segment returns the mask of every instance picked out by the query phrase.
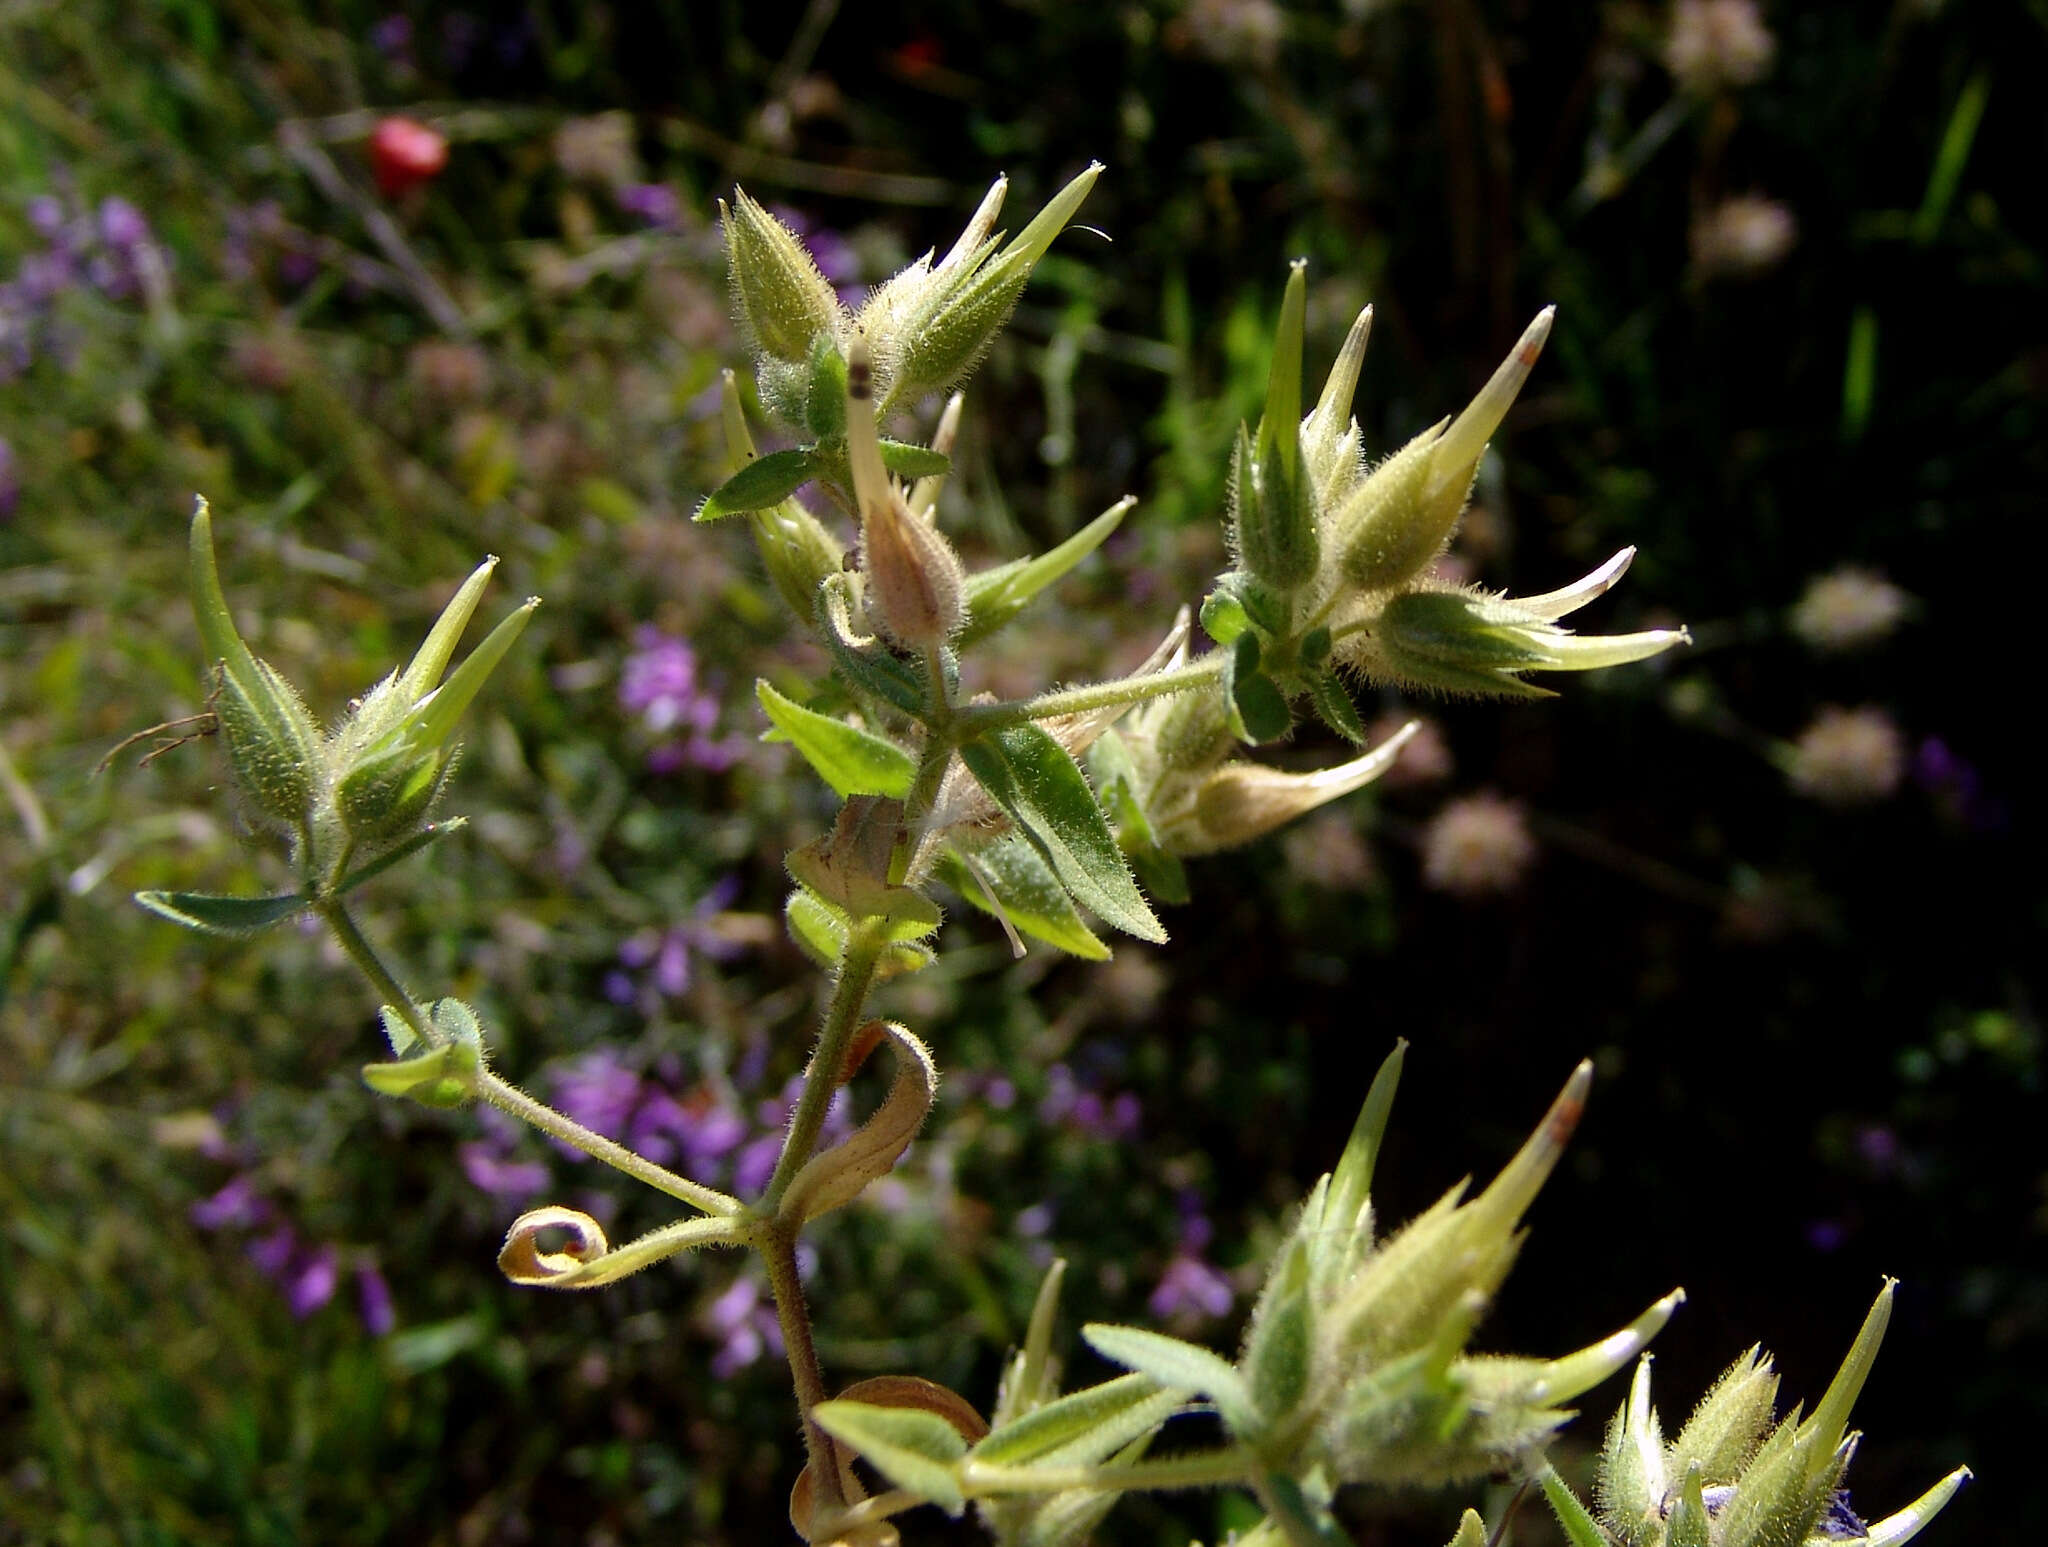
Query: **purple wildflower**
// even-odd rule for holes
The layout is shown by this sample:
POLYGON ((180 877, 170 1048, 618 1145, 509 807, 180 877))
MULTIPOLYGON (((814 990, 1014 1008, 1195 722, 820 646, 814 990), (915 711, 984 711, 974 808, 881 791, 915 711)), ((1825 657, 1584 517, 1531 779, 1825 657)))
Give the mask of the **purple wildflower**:
POLYGON ((337 1255, 333 1246, 323 1243, 305 1250, 295 1256, 283 1277, 281 1285, 289 1307, 296 1318, 303 1320, 328 1303, 336 1291, 339 1275, 337 1255))
POLYGON ((745 747, 744 738, 714 739, 720 707, 716 696, 700 683, 696 654, 686 641, 645 625, 636 634, 636 651, 627 657, 621 679, 620 704, 640 717, 647 730, 666 739, 649 754, 650 769, 664 774, 691 765, 715 772, 731 767, 745 747))
POLYGON ((382 1336, 390 1332, 395 1324, 395 1311, 388 1283, 374 1263, 366 1261, 358 1264, 356 1270, 359 1310, 366 1330, 373 1336, 382 1336))
POLYGON ((680 201, 672 188, 662 183, 631 183, 621 187, 615 196, 622 212, 641 221, 647 226, 659 229, 673 229, 679 224, 681 215, 680 201))
POLYGON ((288 1224, 268 1234, 251 1241, 246 1248, 248 1257, 267 1276, 278 1279, 286 1273, 298 1250, 297 1235, 288 1224))
POLYGON ((1218 1318, 1226 1314, 1234 1303, 1235 1291, 1229 1279, 1214 1267, 1195 1255, 1182 1250, 1173 1257, 1147 1302, 1152 1314, 1162 1319, 1218 1318))
POLYGON ((189 1217, 200 1229, 215 1230, 226 1228, 254 1228, 268 1221, 271 1212, 269 1203, 257 1193, 254 1182, 246 1173, 234 1177, 214 1195, 193 1205, 189 1217))
POLYGON ((466 1141, 457 1147, 458 1162, 469 1181, 480 1190, 494 1197, 513 1202, 527 1202, 543 1192, 549 1184, 550 1174, 546 1164, 537 1160, 523 1161, 511 1158, 504 1146, 490 1139, 466 1141))
POLYGON ((1047 1071, 1047 1089, 1039 1104, 1040 1120, 1066 1126, 1094 1138, 1113 1141, 1127 1139, 1136 1134, 1142 1114, 1140 1101, 1133 1093, 1123 1092, 1110 1099, 1081 1084, 1070 1067, 1063 1063, 1054 1065, 1047 1071))
POLYGON ((759 1277, 745 1273, 711 1303, 704 1313, 704 1326, 721 1344, 710 1363, 713 1374, 724 1380, 767 1354, 780 1356, 783 1350, 780 1328, 771 1304, 765 1299, 759 1277))
MULTIPOLYGON (((624 1133, 628 1119, 641 1096, 641 1078, 619 1062, 612 1053, 599 1049, 554 1070, 553 1089, 557 1106, 574 1120, 609 1138, 618 1138, 624 1133)), ((558 1144, 558 1148, 578 1161, 584 1158, 580 1152, 558 1144)))
MULTIPOLYGON (((712 919, 729 908, 741 889, 737 876, 722 877, 693 907, 687 919, 664 930, 645 929, 628 938, 619 949, 619 960, 630 972, 650 971, 652 987, 660 997, 675 998, 687 991, 693 978, 692 959, 696 954, 718 961, 731 959, 741 949, 709 927, 712 919)), ((604 984, 607 997, 615 1003, 630 1003, 640 996, 628 971, 608 973, 604 984)))
POLYGON ((98 224, 102 240, 115 249, 125 251, 139 247, 149 240, 150 228, 141 211, 130 202, 117 196, 111 196, 101 201, 98 211, 98 224))

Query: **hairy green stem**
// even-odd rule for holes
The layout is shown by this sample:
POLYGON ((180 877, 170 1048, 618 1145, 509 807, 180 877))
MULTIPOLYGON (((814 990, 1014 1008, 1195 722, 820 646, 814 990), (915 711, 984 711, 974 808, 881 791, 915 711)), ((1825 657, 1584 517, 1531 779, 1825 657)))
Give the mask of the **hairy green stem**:
POLYGON ((790 1182, 813 1152, 831 1097, 839 1084, 838 1071, 853 1033, 858 1028, 879 958, 886 945, 885 920, 863 919, 853 923, 832 996, 778 1162, 758 1207, 762 1214, 773 1216, 790 1182))
MULTIPOLYGON (((674 1173, 556 1111, 485 1069, 479 1076, 475 1094, 496 1107, 559 1140, 668 1195, 713 1215, 732 1216, 744 1212, 744 1205, 736 1198, 674 1173)), ((401 1015, 410 1030, 427 1048, 439 1048, 445 1040, 361 931, 344 905, 330 898, 315 906, 351 959, 386 1003, 401 1015)))
POLYGON ((316 910, 333 932, 339 944, 383 1000, 397 1012, 425 1048, 439 1048, 445 1040, 439 1030, 423 1015, 409 991, 400 983, 356 924, 345 905, 330 898, 316 904, 316 910))
POLYGON ((1008 1466, 968 1461, 962 1470, 962 1490, 971 1497, 1029 1493, 1049 1493, 1077 1489, 1166 1491, 1174 1489, 1252 1484, 1260 1474, 1260 1463, 1248 1450, 1234 1448, 1125 1464, 1058 1466, 1008 1466))
POLYGON ((672 1172, 553 1109, 486 1069, 479 1076, 475 1094, 504 1112, 662 1192, 713 1215, 732 1217, 746 1212, 741 1200, 672 1172))
POLYGON ((810 1318, 795 1257, 796 1230, 771 1223, 755 1243, 765 1263, 798 1406, 812 1478, 813 1511, 844 1509, 846 1503, 834 1440, 813 1420, 813 1409, 828 1398, 812 1334, 810 1318))
POLYGON ((959 709, 955 722, 963 738, 986 730, 1141 701, 1203 685, 1221 673, 1226 652, 1213 651, 1196 662, 1178 668, 1069 689, 1051 691, 1026 700, 959 709))

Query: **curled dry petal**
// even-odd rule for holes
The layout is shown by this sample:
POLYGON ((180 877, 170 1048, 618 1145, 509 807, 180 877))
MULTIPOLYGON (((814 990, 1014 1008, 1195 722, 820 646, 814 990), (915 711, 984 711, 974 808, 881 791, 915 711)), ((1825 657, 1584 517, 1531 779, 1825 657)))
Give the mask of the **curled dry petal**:
POLYGON ((589 1216, 562 1206, 547 1206, 524 1213, 510 1227, 498 1264, 511 1281, 522 1286, 570 1290, 598 1288, 694 1247, 741 1243, 743 1225, 729 1216, 691 1217, 649 1232, 613 1249, 598 1223, 589 1216), (541 1231, 560 1228, 569 1232, 569 1242, 555 1252, 541 1251, 538 1240, 541 1231))
POLYGON ((512 1282, 523 1285, 554 1286, 557 1281, 605 1255, 610 1248, 601 1226, 593 1217, 565 1207, 552 1205, 525 1212, 512 1223, 498 1259, 500 1268, 512 1282), (569 1233, 569 1240, 560 1250, 542 1251, 538 1243, 542 1231, 561 1228, 569 1233))
POLYGON ((778 1210, 781 1219, 792 1227, 852 1201, 872 1181, 888 1173, 904 1153, 929 1111, 937 1089, 937 1071, 929 1052, 916 1036, 895 1023, 876 1023, 896 1060, 896 1075, 889 1092, 878 1109, 845 1141, 811 1158, 791 1181, 778 1210))

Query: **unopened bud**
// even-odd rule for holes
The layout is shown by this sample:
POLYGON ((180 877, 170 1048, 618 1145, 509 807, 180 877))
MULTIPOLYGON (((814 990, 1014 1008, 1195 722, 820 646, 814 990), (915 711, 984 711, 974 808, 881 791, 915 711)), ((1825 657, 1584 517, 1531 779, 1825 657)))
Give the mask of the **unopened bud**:
POLYGON ((914 513, 882 464, 875 419, 871 358, 864 343, 856 341, 848 363, 847 449, 852 479, 859 504, 866 608, 872 620, 893 643, 906 650, 929 651, 944 645, 959 629, 965 617, 964 573, 956 553, 934 524, 914 513))
POLYGON ((953 387, 978 364, 1014 308, 1035 266, 1081 204, 1103 168, 1095 163, 1065 186, 1017 237, 997 251, 998 237, 982 237, 992 227, 1003 184, 992 191, 948 257, 919 281, 912 295, 891 298, 890 337, 879 341, 892 367, 886 387, 891 403, 908 401, 953 387))
POLYGON ((319 733, 298 694, 275 670, 250 652, 233 623, 222 592, 211 539, 209 506, 200 498, 190 531, 190 573, 193 603, 204 646, 219 675, 214 708, 240 786, 260 814, 295 830, 307 821, 322 759, 319 733))
POLYGON ((1453 420, 1424 432, 1386 462, 1351 493, 1332 519, 1347 579, 1366 590, 1393 589, 1420 573, 1446 546, 1463 511, 1484 449, 1524 384, 1549 333, 1554 309, 1545 307, 1472 403, 1453 420))
POLYGON ((814 339, 835 329, 843 314, 835 293, 796 234, 741 190, 736 190, 732 206, 720 203, 737 318, 759 351, 769 359, 800 365, 808 360, 814 339))
POLYGON ((1315 576, 1319 556, 1318 517, 1312 480, 1303 475, 1301 440, 1300 381, 1305 310, 1305 262, 1297 261, 1292 267, 1284 298, 1269 376, 1267 399, 1254 441, 1240 432, 1234 464, 1233 489, 1234 519, 1240 557, 1249 573, 1284 593, 1300 586, 1315 576))
POLYGON ((1231 762, 1211 772, 1196 793, 1191 809, 1162 826, 1159 839, 1169 851, 1185 856, 1201 855, 1247 843, 1376 779, 1391 766, 1417 727, 1412 723, 1368 754, 1340 765, 1312 773, 1296 774, 1248 762, 1231 762))

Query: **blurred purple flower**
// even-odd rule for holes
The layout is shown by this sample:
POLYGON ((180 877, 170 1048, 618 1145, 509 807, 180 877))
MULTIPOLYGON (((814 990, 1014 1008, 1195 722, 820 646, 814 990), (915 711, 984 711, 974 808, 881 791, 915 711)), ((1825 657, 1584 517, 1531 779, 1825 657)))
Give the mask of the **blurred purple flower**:
POLYGON ((246 1249, 248 1257, 266 1275, 274 1279, 281 1278, 287 1271, 298 1250, 296 1233, 286 1224, 267 1235, 251 1240, 246 1249))
MULTIPOLYGON (((628 938, 619 949, 619 961, 634 973, 648 970, 656 994, 672 999, 686 992, 693 978, 692 955, 699 954, 715 961, 729 960, 740 952, 740 946, 721 937, 709 927, 709 920, 728 909, 741 888, 737 876, 727 876, 718 881, 693 907, 689 918, 664 930, 645 929, 628 938)), ((610 973, 605 980, 606 995, 616 1004, 632 1003, 638 996, 634 980, 626 970, 610 973)))
POLYGON ((98 211, 98 224, 102 240, 116 249, 126 251, 140 246, 149 240, 150 230, 147 220, 138 208, 128 201, 117 196, 110 196, 101 201, 98 211))
POLYGON ((1227 1277, 1199 1257, 1184 1251, 1173 1256, 1147 1303, 1152 1314, 1162 1319, 1218 1318, 1226 1314, 1234 1303, 1235 1291, 1227 1277))
POLYGON ((381 18, 370 26, 368 36, 371 46, 388 61, 394 63, 409 63, 414 34, 414 24, 409 15, 394 13, 381 18))
POLYGON ((832 284, 842 304, 857 310, 865 295, 865 287, 858 283, 859 258, 851 243, 838 231, 818 224, 790 206, 770 206, 770 212, 799 236, 809 250, 823 277, 832 284))
POLYGON ((457 1147, 458 1162, 468 1180, 480 1190, 494 1197, 513 1202, 529 1201, 543 1192, 549 1184, 550 1174, 544 1162, 537 1160, 518 1160, 511 1157, 505 1145, 488 1138, 464 1142, 457 1147))
POLYGON ((388 1283, 374 1263, 362 1262, 356 1268, 359 1311, 366 1330, 373 1336, 382 1336, 391 1331, 395 1323, 395 1313, 388 1283))
POLYGON ((1815 1251, 1826 1253, 1839 1249, 1846 1241, 1849 1233, 1847 1227, 1840 1221, 1830 1219, 1814 1220, 1807 1226, 1805 1234, 1808 1245, 1815 1251))
POLYGON ((1111 1099, 1081 1084, 1070 1067, 1063 1063, 1054 1065, 1047 1071, 1047 1088, 1038 1108, 1040 1120, 1066 1126, 1096 1139, 1125 1140, 1136 1134, 1142 1116, 1140 1100, 1133 1093, 1123 1092, 1111 1099))
POLYGON ((192 1222, 201 1229, 214 1230, 225 1228, 254 1228, 268 1221, 272 1213, 268 1201, 259 1195, 251 1178, 244 1174, 236 1176, 212 1196, 193 1205, 189 1212, 192 1222))
POLYGON ((681 207, 677 194, 668 185, 660 183, 630 183, 619 188, 616 198, 622 212, 658 229, 672 229, 680 223, 681 207))
POLYGON ((319 1244, 296 1254, 282 1277, 280 1284, 293 1315, 302 1320, 327 1304, 337 1289, 339 1273, 337 1255, 333 1245, 319 1244))
POLYGON ((697 657, 687 641, 644 625, 636 633, 636 650, 627 657, 621 677, 620 700, 623 707, 640 717, 645 728, 656 735, 670 737, 649 753, 649 767, 659 773, 673 772, 684 766, 696 766, 715 772, 730 767, 745 746, 743 738, 713 739, 720 707, 717 698, 699 683, 697 657))
POLYGON ((705 1309, 703 1324, 720 1345, 711 1362, 712 1374, 724 1380, 768 1354, 779 1357, 784 1352, 780 1329, 773 1307, 763 1294, 760 1279, 749 1272, 737 1279, 705 1309))
POLYGON ((1943 817, 1978 834, 2003 830, 2008 814, 2003 803, 1984 794, 1982 778, 1975 766, 1959 756, 1941 739, 1929 736, 1920 743, 1911 760, 1912 779, 1931 797, 1943 817))
MULTIPOLYGON (((608 1051, 597 1050, 557 1067, 552 1075, 552 1087, 556 1105, 575 1121, 609 1138, 618 1139, 624 1134, 628 1120, 641 1095, 641 1079, 608 1051)), ((559 1142, 557 1148, 579 1161, 587 1157, 559 1142)))
POLYGON ((21 491, 18 462, 12 446, 4 437, 0 437, 0 521, 12 516, 18 505, 21 491))

